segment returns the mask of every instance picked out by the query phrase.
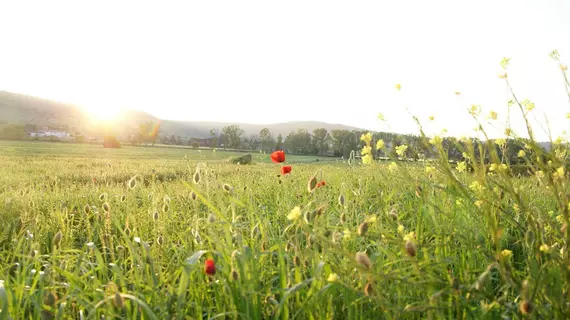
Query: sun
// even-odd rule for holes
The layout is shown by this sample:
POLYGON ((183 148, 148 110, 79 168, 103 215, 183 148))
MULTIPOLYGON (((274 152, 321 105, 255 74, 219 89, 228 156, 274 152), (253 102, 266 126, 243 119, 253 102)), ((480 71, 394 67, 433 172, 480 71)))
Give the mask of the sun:
POLYGON ((83 104, 83 108, 88 114, 91 120, 98 122, 111 122, 117 119, 122 110, 121 108, 103 103, 97 104, 83 104))

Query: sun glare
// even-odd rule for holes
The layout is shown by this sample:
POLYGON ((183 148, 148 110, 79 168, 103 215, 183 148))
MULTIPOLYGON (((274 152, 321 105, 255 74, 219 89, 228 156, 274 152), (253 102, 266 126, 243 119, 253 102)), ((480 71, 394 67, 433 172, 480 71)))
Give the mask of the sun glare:
POLYGON ((91 120, 99 122, 107 122, 116 120, 120 113, 122 109, 113 106, 102 104, 89 104, 83 106, 84 110, 90 115, 91 120))

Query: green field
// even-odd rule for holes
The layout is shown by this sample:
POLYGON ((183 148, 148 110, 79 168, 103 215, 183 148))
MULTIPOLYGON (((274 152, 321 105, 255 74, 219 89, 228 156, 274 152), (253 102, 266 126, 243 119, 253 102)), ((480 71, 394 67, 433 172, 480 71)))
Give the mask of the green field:
POLYGON ((513 177, 507 170, 459 172, 443 160, 428 167, 421 163, 377 163, 351 166, 341 161, 315 162, 313 157, 287 156, 286 164, 294 166, 291 175, 280 176, 280 165, 271 162, 268 155, 255 153, 252 165, 232 165, 225 160, 239 154, 220 151, 166 148, 125 147, 114 150, 92 145, 0 141, 0 319, 56 318, 115 319, 391 319, 414 318, 483 319, 533 317, 545 319, 570 317, 570 275, 566 228, 560 228, 568 219, 567 201, 565 175, 556 176, 556 164, 542 177, 513 177), (217 273, 209 277, 204 271, 204 259, 214 259, 217 273), (309 193, 308 181, 314 176, 327 184, 309 193), (295 217, 297 205, 302 217, 295 217))

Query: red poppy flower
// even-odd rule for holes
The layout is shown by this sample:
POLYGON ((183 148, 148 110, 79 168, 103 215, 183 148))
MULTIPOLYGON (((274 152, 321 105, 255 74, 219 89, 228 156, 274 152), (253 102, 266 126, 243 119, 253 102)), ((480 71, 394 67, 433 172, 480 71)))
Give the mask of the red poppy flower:
POLYGON ((326 182, 323 180, 317 183, 316 188, 322 187, 326 185, 326 182))
POLYGON ((280 150, 273 152, 270 156, 272 161, 276 163, 281 163, 285 161, 285 155, 284 151, 280 150))
POLYGON ((216 273, 216 268, 215 263, 213 259, 207 259, 205 262, 204 268, 204 272, 209 275, 212 276, 216 273))
POLYGON ((284 175, 288 174, 292 171, 292 167, 288 165, 281 167, 281 171, 282 175, 284 175))

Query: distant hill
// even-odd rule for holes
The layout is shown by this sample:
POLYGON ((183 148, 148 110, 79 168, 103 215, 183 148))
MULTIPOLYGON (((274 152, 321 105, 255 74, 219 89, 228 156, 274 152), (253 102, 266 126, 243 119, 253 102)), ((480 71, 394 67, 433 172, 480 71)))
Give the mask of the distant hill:
MULTIPOLYGON (((57 127, 66 126, 70 129, 74 128, 86 135, 93 135, 98 133, 99 126, 92 121, 87 113, 77 106, 26 95, 0 91, 0 122, 9 123, 34 124, 40 126, 48 126, 57 127)), ((256 124, 188 121, 160 120, 161 124, 160 134, 199 138, 209 137, 211 128, 221 132, 222 128, 229 125, 237 124, 244 130, 246 135, 257 134, 266 126, 275 135, 282 134, 284 138, 292 131, 299 129, 306 129, 310 132, 317 128, 324 128, 330 131, 336 129, 357 130, 361 129, 340 124, 332 124, 314 121, 306 121, 270 124, 256 124)), ((129 110, 119 115, 119 134, 128 134, 137 128, 139 124, 148 121, 158 121, 159 119, 145 112, 134 110, 129 110)))

